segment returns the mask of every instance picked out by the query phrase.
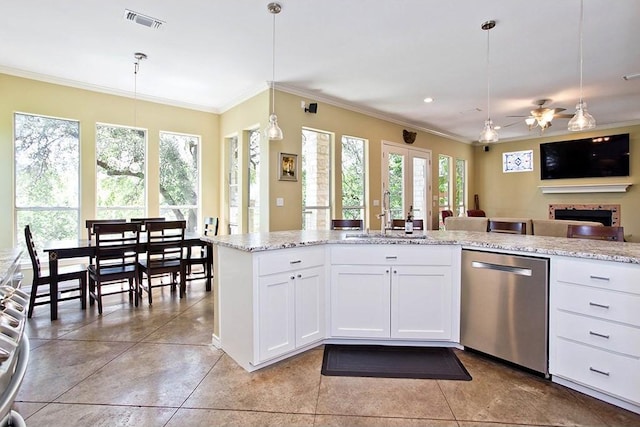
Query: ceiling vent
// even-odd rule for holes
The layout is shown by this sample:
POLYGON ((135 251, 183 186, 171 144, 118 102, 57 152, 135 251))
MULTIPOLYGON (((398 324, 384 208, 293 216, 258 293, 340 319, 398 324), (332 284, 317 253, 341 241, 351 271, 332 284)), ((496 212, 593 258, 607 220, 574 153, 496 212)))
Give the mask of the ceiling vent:
POLYGON ((131 10, 125 9, 124 16, 125 19, 150 28, 157 29, 166 23, 165 22, 155 18, 136 12, 131 10))

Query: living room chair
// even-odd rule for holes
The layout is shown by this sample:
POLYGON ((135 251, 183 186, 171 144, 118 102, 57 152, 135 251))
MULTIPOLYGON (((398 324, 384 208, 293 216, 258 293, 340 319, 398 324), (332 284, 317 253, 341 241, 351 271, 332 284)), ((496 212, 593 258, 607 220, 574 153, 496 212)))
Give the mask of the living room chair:
POLYGON ((441 213, 441 215, 443 223, 444 224, 446 218, 449 217, 453 216, 453 211, 451 210, 442 210, 441 213))
POLYGON ((486 217, 486 215, 485 211, 478 209, 469 209, 471 210, 467 210, 467 216, 470 217, 486 217))
POLYGON ((89 301, 92 306, 96 300, 98 304, 98 313, 102 314, 103 308, 102 297, 108 295, 128 292, 130 303, 133 299, 134 306, 138 306, 139 294, 138 254, 140 249, 140 224, 134 223, 120 222, 122 223, 102 223, 94 225, 96 244, 96 250, 95 263, 89 266, 87 270, 89 274, 89 301), (116 283, 121 283, 124 281, 128 282, 128 290, 121 287, 118 291, 103 292, 103 287, 116 283))
POLYGON ((620 226, 601 226, 581 225, 569 224, 567 230, 567 238, 582 238, 596 240, 603 240, 624 242, 624 228, 620 226))
POLYGON ((185 283, 186 263, 183 262, 184 238, 186 226, 186 221, 182 220, 172 221, 150 221, 146 223, 146 258, 139 260, 138 266, 140 290, 147 292, 149 304, 152 304, 152 291, 154 287, 171 285, 174 290, 180 276, 179 290, 180 297, 184 296, 186 288, 185 283), (152 278, 170 273, 172 279, 171 283, 166 284, 161 281, 157 285, 153 285, 152 278), (146 285, 143 281, 143 274, 147 276, 146 285))
POLYGON ((514 221, 497 221, 489 220, 488 231, 490 232, 494 232, 512 234, 527 234, 526 227, 527 223, 523 221, 522 222, 514 221))
POLYGON ((364 230, 364 223, 362 219, 331 219, 331 230, 364 230))
MULTIPOLYGON (((34 307, 40 305, 50 304, 50 276, 43 274, 40 261, 29 225, 26 225, 24 231, 26 244, 32 265, 33 274, 28 311, 28 318, 32 317, 34 307)), ((58 272, 58 291, 60 294, 57 301, 63 301, 75 299, 80 299, 82 310, 86 309, 87 287, 87 274, 86 265, 82 264, 77 264, 61 267, 58 272), (77 281, 77 285, 69 287, 68 282, 74 282, 77 281)))

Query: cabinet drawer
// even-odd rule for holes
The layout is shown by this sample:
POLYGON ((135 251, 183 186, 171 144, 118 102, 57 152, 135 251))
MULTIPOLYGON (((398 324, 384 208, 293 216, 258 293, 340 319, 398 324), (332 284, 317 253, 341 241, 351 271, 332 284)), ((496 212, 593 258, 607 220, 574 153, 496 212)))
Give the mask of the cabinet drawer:
POLYGON ((557 318, 555 332, 557 336, 580 342, 608 350, 626 354, 635 357, 640 357, 640 328, 633 327, 598 319, 591 318, 565 312, 559 311, 556 314, 557 318))
POLYGON ((331 264, 354 265, 435 265, 448 266, 452 264, 452 258, 453 250, 451 246, 445 245, 436 245, 432 246, 420 245, 401 245, 397 244, 377 245, 353 245, 336 245, 331 248, 331 264))
POLYGON ((568 259, 561 258, 557 260, 555 264, 552 264, 552 271, 555 271, 556 277, 558 281, 626 292, 640 294, 640 283, 633 279, 640 275, 640 266, 629 264, 600 261, 596 260, 568 259))
POLYGON ((599 390, 605 393, 617 396, 623 399, 640 404, 640 363, 637 359, 612 353, 580 344, 560 339, 555 339, 555 361, 551 365, 551 373, 599 390))
POLYGON ((609 291, 601 289, 562 283, 556 283, 556 288, 552 293, 552 303, 555 308, 591 316, 603 319, 621 322, 636 326, 640 326, 640 296, 638 295, 609 291))
POLYGON ((324 265, 325 261, 325 249, 323 245, 316 247, 312 247, 288 249, 279 250, 266 252, 258 256, 258 274, 261 276, 312 267, 324 265))

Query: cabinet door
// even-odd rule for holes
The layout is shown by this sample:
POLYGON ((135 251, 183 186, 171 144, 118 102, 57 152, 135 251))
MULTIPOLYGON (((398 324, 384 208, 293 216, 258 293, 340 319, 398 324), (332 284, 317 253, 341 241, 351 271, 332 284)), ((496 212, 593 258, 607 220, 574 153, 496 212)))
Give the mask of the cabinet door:
POLYGON ((360 337, 373 338, 390 336, 390 267, 374 266, 334 265, 332 269, 331 286, 331 335, 337 337, 360 337))
POLYGON ((450 339, 452 330, 452 280, 450 267, 410 266, 392 267, 391 280, 391 337, 398 338, 450 339))
POLYGON ((259 361, 264 361, 287 353, 295 348, 294 307, 294 283, 295 277, 293 272, 261 276, 258 280, 258 313, 255 325, 258 330, 258 337, 259 361))
POLYGON ((325 274, 323 266, 299 271, 295 273, 295 342, 297 348, 305 345, 325 338, 325 274))

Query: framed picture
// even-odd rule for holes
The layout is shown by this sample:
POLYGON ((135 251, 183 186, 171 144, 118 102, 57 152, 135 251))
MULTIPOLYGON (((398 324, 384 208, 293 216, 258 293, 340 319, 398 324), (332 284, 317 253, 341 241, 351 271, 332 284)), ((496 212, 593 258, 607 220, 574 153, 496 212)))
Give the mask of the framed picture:
POLYGON ((298 181, 298 173, 297 154, 284 153, 280 153, 278 166, 279 170, 279 180, 284 181, 298 181))

